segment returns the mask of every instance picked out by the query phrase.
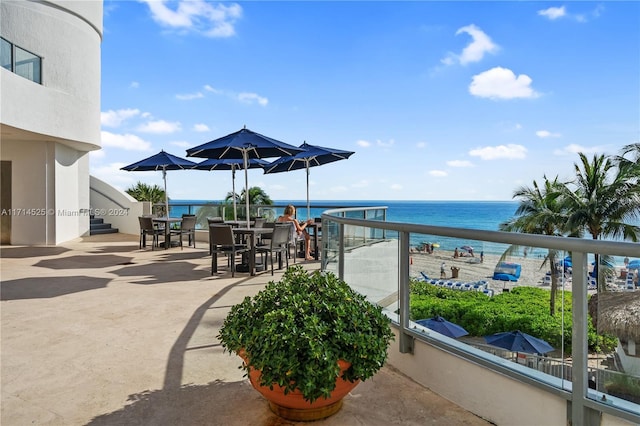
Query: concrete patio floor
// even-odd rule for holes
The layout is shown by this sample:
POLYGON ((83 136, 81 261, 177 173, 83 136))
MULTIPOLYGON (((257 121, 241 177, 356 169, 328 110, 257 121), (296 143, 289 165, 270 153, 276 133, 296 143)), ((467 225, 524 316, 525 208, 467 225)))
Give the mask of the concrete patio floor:
MULTIPOLYGON (((261 273, 254 277, 239 272, 232 280, 224 259, 220 259, 219 274, 211 277, 206 242, 196 249, 139 250, 137 235, 112 234, 82 238, 59 246, 43 247, 4 246, 0 249, 1 387, 1 425, 283 425, 304 424, 285 421, 272 414, 266 402, 243 377, 238 357, 224 353, 215 336, 231 306, 261 289, 266 282, 281 277, 281 271, 261 273)), ((422 387, 387 365, 373 378, 361 384, 347 397, 341 411, 316 425, 485 425, 490 424, 422 387)), ((302 262, 310 270, 319 268, 319 262, 302 262)))

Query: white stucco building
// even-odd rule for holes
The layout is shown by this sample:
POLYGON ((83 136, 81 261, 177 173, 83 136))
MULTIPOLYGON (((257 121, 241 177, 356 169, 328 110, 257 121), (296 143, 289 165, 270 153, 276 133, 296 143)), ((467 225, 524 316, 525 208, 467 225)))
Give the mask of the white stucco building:
POLYGON ((1 66, 0 71, 0 133, 2 236, 2 244, 56 244, 89 234, 89 152, 100 148, 100 96, 103 1, 45 1, 1 0, 0 5, 1 66))

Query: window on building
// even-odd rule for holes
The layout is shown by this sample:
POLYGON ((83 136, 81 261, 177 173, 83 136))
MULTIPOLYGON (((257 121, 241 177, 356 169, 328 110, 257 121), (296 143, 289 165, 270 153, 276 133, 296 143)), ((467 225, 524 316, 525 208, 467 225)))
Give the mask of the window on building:
POLYGON ((0 65, 7 70, 12 71, 12 44, 6 40, 0 37, 0 65))
POLYGON ((3 38, 0 38, 0 63, 2 67, 34 82, 41 84, 41 74, 42 58, 9 42, 3 38))

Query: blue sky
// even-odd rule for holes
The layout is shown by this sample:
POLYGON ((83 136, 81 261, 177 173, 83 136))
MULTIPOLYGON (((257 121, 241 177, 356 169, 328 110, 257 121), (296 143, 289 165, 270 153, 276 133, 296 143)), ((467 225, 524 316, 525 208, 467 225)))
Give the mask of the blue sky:
MULTIPOLYGON (((451 2, 307 2, 106 1, 104 5, 104 36, 102 44, 102 150, 91 153, 91 174, 123 190, 138 182, 162 185, 161 172, 123 172, 119 168, 164 150, 186 158, 186 149, 246 128, 296 146, 304 142, 356 152, 350 159, 310 169, 311 200, 510 200, 516 187, 547 177, 570 178, 578 152, 617 154, 622 146, 640 141, 640 2, 451 2)), ((173 199, 223 199, 231 189, 231 172, 177 171, 168 173, 168 194, 173 199)), ((260 170, 249 170, 249 186, 261 186, 273 200, 305 200, 305 171, 264 175, 260 170)), ((243 173, 236 175, 237 192, 245 185, 243 173)))

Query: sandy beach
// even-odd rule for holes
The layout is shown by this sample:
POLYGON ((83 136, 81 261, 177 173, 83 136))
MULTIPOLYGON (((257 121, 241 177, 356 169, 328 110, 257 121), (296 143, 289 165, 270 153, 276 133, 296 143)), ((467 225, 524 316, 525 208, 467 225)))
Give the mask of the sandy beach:
MULTIPOLYGON (((429 278, 440 279, 440 269, 443 261, 445 265, 446 279, 451 281, 470 282, 482 280, 487 281, 489 289, 494 290, 494 294, 499 294, 505 289, 511 289, 515 287, 528 286, 550 289, 549 285, 543 282, 544 276, 550 269, 548 263, 543 265, 544 258, 519 256, 507 258, 507 262, 521 264, 521 275, 517 282, 492 280, 494 269, 500 259, 499 255, 485 254, 482 263, 478 254, 474 257, 468 256, 454 258, 453 252, 436 249, 430 254, 422 252, 415 252, 411 254, 410 277, 421 277, 421 272, 425 273, 429 278), (458 278, 453 278, 452 268, 458 268, 458 278)), ((571 278, 564 281, 564 289, 571 291, 571 278)), ((619 270, 615 276, 620 276, 619 270)))

